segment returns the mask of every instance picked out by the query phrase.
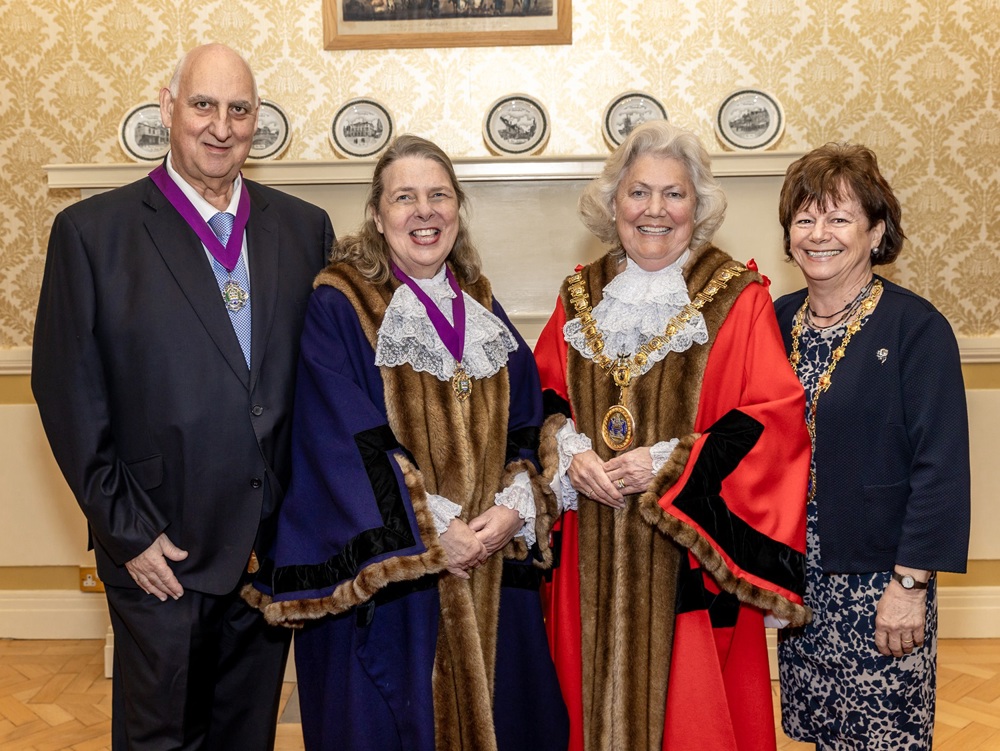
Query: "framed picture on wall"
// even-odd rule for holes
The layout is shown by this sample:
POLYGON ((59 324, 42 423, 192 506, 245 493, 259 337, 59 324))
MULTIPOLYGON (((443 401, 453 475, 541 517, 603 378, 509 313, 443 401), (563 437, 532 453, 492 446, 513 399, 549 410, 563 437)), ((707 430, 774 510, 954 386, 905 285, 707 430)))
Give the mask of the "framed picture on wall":
POLYGON ((324 48, 328 50, 539 45, 572 44, 572 0, 323 0, 324 48))

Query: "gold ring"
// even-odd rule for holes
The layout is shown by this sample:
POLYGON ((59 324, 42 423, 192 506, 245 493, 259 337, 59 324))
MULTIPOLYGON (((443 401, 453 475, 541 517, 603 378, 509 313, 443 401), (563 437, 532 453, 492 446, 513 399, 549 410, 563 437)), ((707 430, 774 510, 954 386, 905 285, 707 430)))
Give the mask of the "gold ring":
POLYGON ((625 482, 623 478, 619 478, 616 483, 617 487, 620 489, 624 489, 625 487, 625 482))

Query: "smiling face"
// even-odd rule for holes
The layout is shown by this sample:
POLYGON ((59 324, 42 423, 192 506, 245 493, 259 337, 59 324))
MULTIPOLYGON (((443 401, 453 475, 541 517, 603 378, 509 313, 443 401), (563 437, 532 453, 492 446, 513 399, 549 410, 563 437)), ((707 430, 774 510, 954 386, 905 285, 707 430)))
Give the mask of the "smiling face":
POLYGON ((821 207, 815 203, 803 207, 794 214, 789 230, 789 249, 794 260, 810 284, 821 284, 837 288, 852 289, 865 284, 871 272, 871 250, 879 245, 884 229, 884 222, 880 221, 871 226, 863 208, 851 192, 842 191, 843 198, 839 202, 821 207))
POLYGON ((256 127, 258 110, 252 74, 243 60, 231 50, 221 45, 209 45, 191 51, 183 67, 175 95, 166 87, 160 91, 160 106, 162 123, 170 129, 171 163, 178 173, 210 202, 224 209, 228 203, 232 184, 248 156, 256 127))
POLYGON ((646 154, 636 158, 620 182, 614 201, 615 220, 618 236, 627 255, 643 269, 649 271, 659 270, 675 262, 689 246, 695 226, 697 199, 694 187, 682 162, 674 158, 646 154))
POLYGON ((407 156, 396 160, 382 172, 383 191, 377 208, 373 213, 373 219, 378 230, 385 238, 390 250, 391 260, 411 278, 431 278, 438 272, 454 246, 459 229, 459 204, 455 188, 445 168, 435 160, 417 156, 407 156))

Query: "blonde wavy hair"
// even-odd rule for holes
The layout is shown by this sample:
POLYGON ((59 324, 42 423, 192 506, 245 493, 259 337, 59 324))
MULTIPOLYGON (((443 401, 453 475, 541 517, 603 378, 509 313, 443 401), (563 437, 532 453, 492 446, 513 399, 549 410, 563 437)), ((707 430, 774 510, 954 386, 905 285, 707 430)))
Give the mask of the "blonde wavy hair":
POLYGON ((701 141, 694 133, 661 120, 646 122, 635 128, 607 160, 600 175, 588 184, 579 200, 578 209, 584 225, 605 244, 615 246, 617 252, 623 252, 617 231, 614 213, 614 200, 620 185, 630 167, 641 156, 649 155, 677 159, 685 168, 696 193, 695 225, 690 246, 693 252, 708 246, 725 217, 727 198, 711 171, 709 156, 701 141))
POLYGON ((365 206, 366 219, 357 233, 338 239, 331 255, 331 262, 345 262, 357 269, 366 279, 377 285, 386 284, 392 276, 389 245, 375 225, 374 218, 385 190, 384 173, 397 160, 408 157, 417 157, 432 160, 444 168, 452 184, 459 206, 459 226, 455 242, 446 259, 451 264, 457 280, 469 285, 479 279, 481 272, 481 257, 472 243, 465 216, 467 197, 458 180, 451 161, 441 148, 429 140, 410 134, 402 134, 392 142, 377 162, 365 206))

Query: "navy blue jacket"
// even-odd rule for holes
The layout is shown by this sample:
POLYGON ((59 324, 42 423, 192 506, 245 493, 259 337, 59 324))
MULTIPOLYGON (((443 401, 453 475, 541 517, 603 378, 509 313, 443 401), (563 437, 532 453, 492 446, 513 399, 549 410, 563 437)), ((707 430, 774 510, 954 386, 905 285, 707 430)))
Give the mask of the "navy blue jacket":
MULTIPOLYGON (((970 528, 970 462, 966 400, 957 342, 949 323, 929 302, 907 290, 883 279, 884 291, 879 304, 863 328, 852 339, 832 378, 830 389, 819 398, 815 454, 819 543, 823 570, 832 573, 860 573, 890 570, 895 564, 923 569, 965 572, 970 528)), ((805 299, 805 289, 780 298, 774 305, 786 347, 790 352, 792 320, 805 299)))
POLYGON ((75 203, 57 215, 51 233, 34 334, 32 388, 53 454, 88 520, 100 578, 111 586, 136 587, 124 564, 144 551, 162 531, 190 556, 170 565, 186 589, 217 595, 233 591, 245 571, 252 547, 269 543, 274 514, 289 479, 292 399, 299 338, 314 275, 323 267, 335 235, 326 211, 270 188, 246 180, 251 206, 246 232, 253 308, 251 367, 247 366, 200 239, 149 178, 75 203))

